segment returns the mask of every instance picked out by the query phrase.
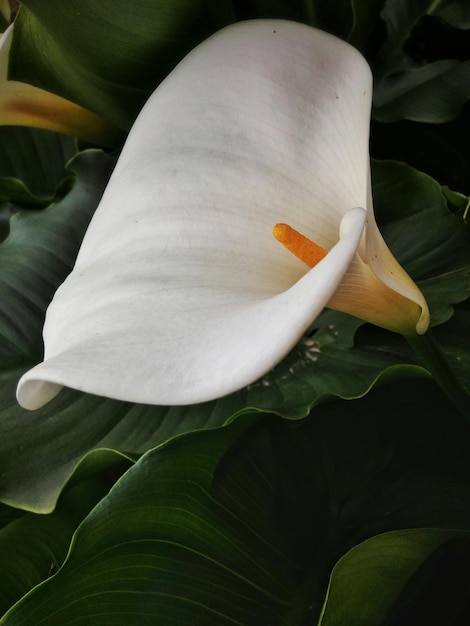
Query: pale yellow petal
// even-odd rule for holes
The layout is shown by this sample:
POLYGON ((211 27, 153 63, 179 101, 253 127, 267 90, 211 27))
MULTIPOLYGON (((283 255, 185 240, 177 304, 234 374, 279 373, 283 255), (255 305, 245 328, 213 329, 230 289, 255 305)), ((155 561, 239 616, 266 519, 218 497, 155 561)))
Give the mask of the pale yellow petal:
POLYGON ((0 0, 0 14, 8 25, 9 21, 10 22, 11 17, 11 13, 10 4, 9 0, 0 0))
POLYGON ((422 309, 417 303, 403 296, 397 291, 390 288, 376 276, 369 266, 362 261, 360 257, 356 255, 341 283, 328 303, 328 307, 352 315, 386 329, 406 335, 416 333, 418 325, 422 315, 422 309))

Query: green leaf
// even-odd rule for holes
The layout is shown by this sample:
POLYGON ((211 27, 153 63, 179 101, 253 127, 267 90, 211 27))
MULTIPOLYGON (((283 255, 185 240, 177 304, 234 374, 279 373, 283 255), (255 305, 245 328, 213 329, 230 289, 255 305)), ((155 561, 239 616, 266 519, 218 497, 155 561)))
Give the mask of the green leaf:
MULTIPOLYGON (((3 344, 14 346, 16 352, 31 359, 41 358, 42 349, 42 327, 45 310, 54 293, 71 269, 85 230, 99 201, 114 163, 112 159, 97 150, 79 154, 69 167, 77 175, 77 182, 69 193, 60 201, 41 211, 24 210, 14 215, 10 221, 10 234, 0 246, 0 265, 2 269, 0 280, 0 351, 3 344)), ((2 366, 7 366, 4 360, 2 366)))
POLYGON ((405 162, 409 165, 435 178, 438 182, 464 194, 470 195, 470 178, 467 174, 470 170, 470 152, 465 148, 470 142, 470 106, 468 102, 462 113, 456 120, 443 124, 425 124, 416 122, 404 121, 393 123, 379 123, 373 119, 371 134, 371 155, 378 159, 392 159, 405 162))
POLYGON ((460 29, 470 29, 470 6, 466 0, 448 0, 440 3, 437 8, 436 13, 439 16, 454 27, 460 29))
POLYGON ((21 510, 13 508, 3 504, 0 504, 0 529, 4 528, 7 525, 24 515, 24 512, 21 510))
POLYGON ((463 106, 470 98, 470 61, 444 60, 418 67, 402 68, 397 70, 378 81, 374 90, 374 109, 373 114, 375 119, 382 122, 392 122, 404 119, 428 123, 442 123, 456 118, 462 110, 463 106))
POLYGON ((425 291, 425 295, 432 300, 431 315, 433 324, 443 323, 451 316, 451 304, 461 302, 470 296, 467 279, 470 274, 470 233, 461 216, 450 210, 448 204, 449 192, 431 178, 403 163, 374 161, 372 170, 374 201, 379 226, 390 248, 403 266, 425 291))
POLYGON ((0 372, 0 501, 32 511, 46 513, 52 511, 63 487, 80 463, 90 463, 90 455, 101 454, 100 449, 118 450, 128 457, 134 457, 183 433, 222 426, 233 412, 233 405, 219 407, 215 404, 192 407, 154 407, 124 403, 66 390, 46 408, 33 412, 24 411, 16 402, 15 393, 17 382, 24 371, 24 367, 0 372))
POLYGON ((9 203, 0 203, 0 243, 6 238, 9 232, 9 223, 11 216, 14 212, 13 206, 9 203))
MULTIPOLYGON (((183 407, 154 407, 128 404, 66 390, 46 408, 32 413, 19 408, 14 395, 17 381, 24 370, 10 369, 1 378, 0 411, 0 500, 34 511, 45 512, 52 510, 61 490, 81 459, 87 460, 91 451, 102 448, 120 450, 127 455, 134 456, 184 433, 220 427, 247 412, 258 411, 265 412, 274 411, 293 420, 306 415, 310 407, 338 395, 349 399, 367 393, 374 384, 406 376, 427 376, 422 366, 400 364, 413 362, 415 358, 406 342, 397 335, 366 326, 362 327, 353 348, 354 335, 358 321, 335 312, 327 312, 320 321, 320 329, 311 337, 306 337, 284 361, 267 376, 249 387, 215 402, 183 407)), ((436 329, 436 334, 450 361, 464 382, 470 375, 470 364, 462 340, 469 322, 468 313, 458 310, 451 323, 436 329)))
POLYGON ((442 190, 451 210, 454 210, 457 214, 461 215, 464 222, 468 224, 468 215, 470 203, 470 198, 459 192, 453 191, 448 187, 444 186, 442 190))
POLYGON ((214 9, 211 0, 174 0, 170 2, 155 2, 151 0, 140 0, 131 3, 126 0, 80 0, 70 3, 54 0, 45 3, 40 0, 24 0, 22 9, 17 17, 10 59, 10 78, 35 85, 73 101, 111 121, 123 129, 128 129, 149 95, 184 55, 223 24, 216 24, 215 20, 223 13, 222 8, 214 9))
POLYGON ((285 19, 302 22, 309 23, 309 19, 311 15, 311 1, 304 2, 300 0, 253 0, 246 3, 251 9, 249 15, 242 18, 270 18, 285 19))
POLYGON ((49 515, 40 515, 28 513, 8 524, 0 530, 0 549, 2 556, 0 567, 0 615, 4 612, 32 588, 50 576, 62 563, 67 553, 72 536, 78 525, 95 504, 105 495, 107 490, 97 481, 89 481, 78 485, 63 494, 55 511, 49 515))
MULTIPOLYGON (((470 97, 469 81, 470 77, 470 61, 447 57, 433 58, 434 63, 420 57, 424 51, 418 49, 418 59, 413 58, 410 43, 414 28, 424 23, 421 18, 439 12, 440 8, 448 9, 449 2, 426 0, 387 0, 381 14, 387 28, 387 38, 379 53, 376 65, 376 79, 374 93, 374 118, 383 122, 391 122, 403 119, 434 123, 446 122, 457 117, 470 97)), ((439 51, 439 40, 433 37, 434 50, 439 51)))
MULTIPOLYGON (((327 591, 329 576, 336 562, 353 547, 380 533, 406 528, 434 527, 465 530, 469 520, 468 481, 470 477, 467 430, 428 381, 379 389, 360 401, 322 406, 306 421, 294 424, 269 416, 251 426, 249 420, 241 420, 226 428, 182 437, 145 455, 130 469, 80 526, 75 535, 68 558, 56 576, 21 600, 0 623, 4 626, 19 624, 67 623, 72 604, 74 623, 102 625, 124 620, 126 624, 153 624, 157 614, 161 623, 271 625, 316 623, 327 591)), ((405 581, 384 572, 379 582, 398 595, 405 581)), ((419 555, 415 555, 414 569, 420 564, 419 555)), ((371 594, 368 602, 382 601, 371 594)))
MULTIPOLYGON (((400 592, 404 591, 418 568, 437 550, 457 540, 464 540, 468 551, 470 544, 470 532, 430 528, 396 531, 376 536, 353 548, 338 562, 332 573, 326 601, 319 622, 319 626, 357 626, 381 626, 385 617, 390 613, 399 600, 400 592)), ((428 603, 425 614, 419 617, 425 622, 427 616, 436 621, 436 613, 431 613, 430 604, 435 610, 435 601, 427 595, 428 603)), ((450 598, 445 610, 446 614, 453 613, 451 600, 458 602, 458 594, 456 599, 450 598)), ((459 573, 465 578, 464 570, 459 573)), ((441 599, 440 607, 446 602, 441 599)))
POLYGON ((354 17, 352 4, 351 0, 333 0, 327 3, 319 0, 311 0, 303 3, 306 7, 306 11, 311 25, 331 33, 343 39, 347 39, 354 27, 354 17))
POLYGON ((249 17, 286 19, 303 22, 333 34, 343 39, 352 39, 355 45, 361 49, 365 47, 378 17, 380 8, 384 0, 375 0, 367 3, 363 0, 333 0, 327 3, 319 0, 255 0, 256 10, 249 17))
POLYGON ((439 16, 445 20, 454 27, 460 29, 467 29, 470 24, 470 9, 466 0, 385 0, 381 16, 387 27, 387 40, 383 45, 383 54, 389 58, 400 53, 408 39, 413 36, 413 29, 421 24, 424 18, 431 16, 439 16))
POLYGON ((21 127, 8 127, 2 126, 0 130, 0 202, 13 202, 43 205, 51 202, 56 192, 57 187, 67 175, 65 169, 65 165, 76 153, 75 140, 69 137, 48 131, 21 127))
POLYGON ((362 52, 367 57, 371 49, 375 47, 374 40, 382 25, 380 18, 380 14, 384 4, 385 0, 351 0, 353 15, 353 26, 348 41, 362 52))
MULTIPOLYGON (((303 418, 310 409, 335 397, 350 399, 361 397, 377 385, 393 379, 412 377, 425 377, 430 375, 403 338, 399 335, 381 330, 370 325, 362 325, 360 321, 333 311, 327 311, 320 316, 310 331, 281 363, 268 374, 232 398, 241 405, 256 407, 260 410, 271 411, 291 419, 303 418)), ((435 329, 435 333, 447 358, 463 385, 470 379, 470 363, 467 352, 462 346, 462 337, 470 320, 469 311, 464 307, 460 307, 450 322, 435 329)), ((219 410, 225 405, 229 408, 231 396, 216 401, 219 410)))
POLYGON ((0 566, 0 615, 32 588, 52 575, 62 563, 67 553, 72 535, 83 518, 88 514, 92 507, 102 499, 112 485, 129 466, 129 461, 114 453, 103 451, 90 456, 87 464, 83 462, 65 488, 54 511, 48 515, 24 513, 6 506, 2 506, 2 523, 0 527, 0 551, 2 555, 0 566))
POLYGON ((387 40, 383 46, 388 56, 390 57, 400 52, 411 33, 413 27, 417 25, 420 19, 431 11, 437 5, 441 4, 442 0, 423 0, 386 0, 381 15, 387 27, 387 40))

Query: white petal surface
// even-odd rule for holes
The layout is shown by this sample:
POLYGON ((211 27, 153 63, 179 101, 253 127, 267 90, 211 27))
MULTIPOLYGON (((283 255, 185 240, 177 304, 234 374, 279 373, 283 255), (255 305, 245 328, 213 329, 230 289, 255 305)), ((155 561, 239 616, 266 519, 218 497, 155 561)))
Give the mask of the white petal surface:
MULTIPOLYGON (((174 285, 163 301, 163 306, 157 306, 152 283, 145 292, 139 279, 135 285, 117 278, 111 290, 114 294, 103 307, 101 302, 91 306, 75 328, 66 327, 59 335, 68 347, 65 351, 60 349, 23 377, 18 391, 20 403, 27 409, 38 408, 54 397, 64 385, 96 394, 142 403, 183 404, 199 402, 222 396, 248 384, 271 369, 294 345, 323 308, 349 266, 363 232, 366 215, 364 210, 357 208, 351 210, 344 218, 349 224, 347 232, 330 252, 327 257, 286 291, 277 294, 249 291, 218 291, 197 284, 192 291, 184 281, 174 285)), ((81 301, 81 293, 72 282, 71 286, 70 313, 81 301)))
POLYGON ((208 400, 241 388, 271 369, 291 348, 329 300, 345 274, 363 236, 365 212, 351 207, 370 208, 368 139, 371 93, 370 69, 358 52, 339 39, 301 24, 270 20, 239 23, 219 32, 190 53, 154 93, 136 121, 100 205, 86 235, 73 272, 57 292, 47 314, 44 332, 46 360, 22 377, 17 399, 25 408, 37 408, 52 398, 62 385, 113 398, 152 404, 185 404, 208 400), (272 237, 271 230, 276 222, 287 222, 330 251, 326 258, 310 271, 272 237), (342 237, 338 244, 340 224, 345 215, 342 237))

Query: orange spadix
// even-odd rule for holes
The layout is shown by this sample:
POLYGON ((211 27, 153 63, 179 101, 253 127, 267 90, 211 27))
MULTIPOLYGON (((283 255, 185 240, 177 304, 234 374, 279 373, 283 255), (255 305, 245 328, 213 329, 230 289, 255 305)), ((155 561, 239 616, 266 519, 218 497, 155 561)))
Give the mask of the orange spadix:
POLYGON ((312 241, 287 224, 279 223, 273 227, 273 234, 276 240, 281 243, 300 260, 312 268, 320 262, 329 252, 312 241))

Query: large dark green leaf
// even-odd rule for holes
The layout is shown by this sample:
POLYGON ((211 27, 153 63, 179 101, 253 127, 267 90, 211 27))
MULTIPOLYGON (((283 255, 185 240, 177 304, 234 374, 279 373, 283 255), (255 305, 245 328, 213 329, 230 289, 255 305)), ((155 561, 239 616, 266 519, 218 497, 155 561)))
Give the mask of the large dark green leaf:
POLYGON ((57 187, 66 176, 65 165, 76 153, 75 141, 70 137, 43 130, 20 127, 0 127, 0 202, 14 202, 43 205, 51 202, 57 187))
POLYGON ((0 504, 0 530, 15 520, 23 516, 24 512, 20 509, 16 509, 4 504, 0 504))
MULTIPOLYGON (((91 151, 78 155, 69 168, 77 177, 77 181, 70 192, 60 201, 41 211, 33 210, 24 210, 15 214, 10 221, 10 234, 0 246, 0 351, 3 346, 14 346, 16 354, 35 359, 42 355, 42 327, 45 311, 55 291, 70 271, 86 228, 100 199, 114 163, 113 159, 98 151, 91 151)), ((2 357, 2 368, 8 363, 2 357)))
POLYGON ((383 376, 425 375, 425 371, 415 366, 396 366, 413 358, 403 341, 386 349, 382 345, 379 351, 367 341, 353 350, 352 341, 358 324, 356 320, 328 316, 323 318, 322 333, 304 339, 285 360, 266 377, 241 391, 213 402, 193 406, 171 407, 155 407, 125 403, 65 390, 45 408, 31 413, 20 408, 15 399, 16 384, 25 367, 7 369, 1 377, 0 411, 0 500, 32 510, 46 512, 52 509, 63 486, 80 460, 92 450, 103 448, 115 449, 131 455, 139 454, 182 433, 222 426, 241 413, 253 411, 274 411, 291 418, 304 417, 310 407, 335 395, 351 398, 365 394, 383 376))
MULTIPOLYGON (((63 486, 81 459, 93 450, 103 448, 116 449, 132 455, 141 453, 182 433, 219 427, 227 423, 235 414, 253 410, 268 411, 272 410, 293 418, 304 417, 310 406, 335 394, 352 397, 364 394, 391 364, 398 364, 410 358, 410 354, 371 350, 369 345, 354 351, 350 342, 357 326, 356 320, 345 321, 327 317, 322 335, 301 342, 288 358, 268 376, 242 391, 214 402, 194 406, 172 407, 155 407, 125 403, 65 390, 49 405, 35 412, 28 412, 20 408, 15 399, 16 384, 24 369, 11 367, 1 375, 0 411, 0 496, 2 500, 31 510, 48 512, 52 509, 63 486)), ((399 374, 424 374, 419 368, 407 366, 399 374)), ((390 375, 399 373, 392 368, 390 375)))
POLYGON ((50 576, 62 563, 67 553, 72 535, 78 525, 96 503, 100 501, 109 489, 130 465, 129 460, 109 451, 100 451, 88 456, 87 462, 82 463, 66 486, 54 511, 48 515, 25 513, 4 505, 0 508, 0 552, 2 556, 0 563, 0 615, 32 588, 50 576))
POLYGON ((16 402, 15 393, 17 382, 24 370, 12 368, 0 374, 0 433, 0 500, 19 507, 38 512, 51 512, 64 485, 82 460, 89 463, 89 455, 101 454, 100 449, 118 450, 127 456, 133 457, 182 433, 219 427, 224 424, 233 413, 234 403, 230 402, 220 407, 215 403, 193 407, 154 407, 124 403, 66 390, 48 406, 35 412, 24 411, 16 402))
POLYGON ((378 121, 391 122, 404 119, 428 123, 443 123, 456 118, 462 110, 464 105, 470 98, 470 61, 444 60, 418 67, 399 67, 378 82, 374 91, 374 116, 378 121))
MULTIPOLYGON (((466 573, 470 551, 470 531, 428 528, 396 531, 376 536, 355 547, 340 560, 333 570, 327 597, 318 626, 383 626, 383 615, 390 615, 390 620, 385 621, 388 626, 413 623, 410 613, 416 613, 416 623, 458 624, 462 614, 461 604, 465 601, 466 590, 470 581, 466 573), (423 584, 423 576, 416 575, 420 568, 427 575, 426 568, 433 563, 438 555, 454 547, 461 558, 454 559, 456 565, 460 564, 462 568, 459 573, 444 564, 445 570, 441 575, 440 585, 436 589, 438 597, 432 595, 433 587, 429 582, 424 605, 418 609, 412 604, 419 604, 409 592, 402 608, 400 598, 411 584, 423 584), (384 585, 385 580, 393 583, 384 585)), ((416 588, 413 594, 418 595, 416 588)))
POLYGON ((59 501, 56 510, 49 515, 26 513, 21 517, 11 522, 0 530, 0 552, 2 556, 0 564, 0 615, 32 588, 50 576, 62 563, 67 553, 72 535, 78 525, 96 503, 106 494, 107 490, 99 480, 87 480, 66 491, 59 501))
POLYGON ((455 190, 470 195, 470 178, 467 174, 470 170, 470 152, 466 148, 470 141, 470 105, 468 102, 462 113, 456 120, 443 124, 428 124, 406 121, 402 121, 395 123, 384 123, 372 122, 371 143, 371 154, 378 159, 393 159, 404 162, 428 174, 444 185, 448 185, 455 190))
POLYGON ((223 25, 217 21, 226 19, 225 0, 216 3, 209 0, 173 0, 169 2, 114 0, 76 0, 72 3, 59 0, 23 0, 24 8, 18 13, 10 58, 10 78, 36 85, 88 108, 127 130, 148 96, 183 56, 198 43, 223 25))
MULTIPOLYGON (((317 409, 308 421, 292 424, 270 415, 241 434, 248 424, 238 421, 228 428, 182 437, 145 455, 119 482, 86 519, 76 533, 68 559, 56 576, 21 601, 1 622, 2 626, 71 623, 71 606, 74 624, 155 624, 190 624, 297 625, 317 623, 333 566, 350 549, 376 534, 399 529, 430 527, 465 530, 470 520, 468 427, 461 422, 429 382, 393 386, 395 402, 390 402, 390 390, 385 387, 354 403, 337 403, 317 409)), ((391 592, 397 598, 408 580, 398 574, 407 548, 403 545, 398 553, 396 567, 385 568, 376 563, 373 591, 366 596, 382 620, 387 616, 391 592)), ((414 561, 408 564, 408 577, 433 550, 428 544, 428 550, 414 550, 414 561)))
MULTIPOLYGON (((437 33, 436 28, 440 28, 440 35, 448 34, 450 39, 453 28, 449 29, 438 20, 430 18, 430 16, 437 16, 441 17, 454 27, 460 29, 467 29, 470 24, 470 10, 466 0, 385 0, 381 15, 387 27, 387 39, 382 46, 385 57, 392 58, 400 54, 403 49, 409 44, 416 32, 423 28, 433 28, 434 37, 437 33)), ((434 40, 434 55, 444 53, 439 44, 447 44, 447 41, 434 40)), ((454 32, 454 38, 460 36, 454 32)))
POLYGON ((436 9, 436 13, 450 24, 456 28, 462 29, 466 29, 470 28, 470 6, 467 0, 443 0, 436 9))
POLYGON ((374 161, 372 170, 374 202, 380 228, 392 251, 412 277, 417 280, 432 302, 431 316, 434 324, 442 323, 451 316, 450 304, 463 301, 470 296, 469 284, 466 279, 470 276, 470 233, 461 213, 457 214, 448 208, 448 193, 433 179, 403 163, 374 161))

